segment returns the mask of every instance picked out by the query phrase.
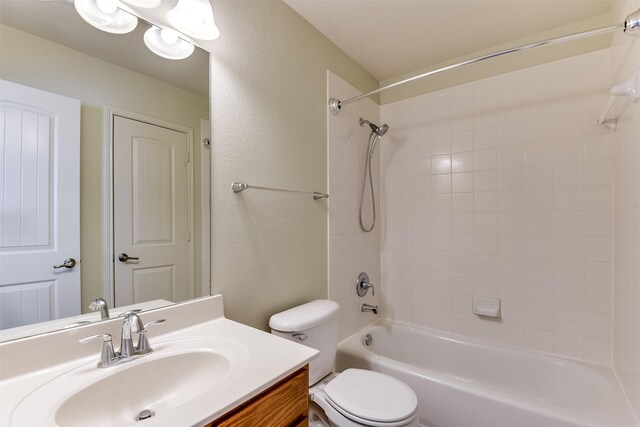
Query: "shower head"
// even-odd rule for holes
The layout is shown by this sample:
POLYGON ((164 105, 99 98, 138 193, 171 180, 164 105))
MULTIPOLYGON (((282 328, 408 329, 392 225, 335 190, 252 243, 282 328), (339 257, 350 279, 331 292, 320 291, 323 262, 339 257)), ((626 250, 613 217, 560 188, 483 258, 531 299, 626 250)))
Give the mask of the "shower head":
POLYGON ((382 136, 388 131, 389 127, 387 124, 383 124, 383 125, 379 127, 369 121, 362 118, 359 118, 359 123, 361 127, 364 126, 365 123, 368 124, 371 129, 371 131, 375 133, 379 136, 381 137, 382 136))
POLYGON ((628 15, 624 23, 624 30, 625 34, 636 36, 640 36, 640 8, 634 12, 628 15))

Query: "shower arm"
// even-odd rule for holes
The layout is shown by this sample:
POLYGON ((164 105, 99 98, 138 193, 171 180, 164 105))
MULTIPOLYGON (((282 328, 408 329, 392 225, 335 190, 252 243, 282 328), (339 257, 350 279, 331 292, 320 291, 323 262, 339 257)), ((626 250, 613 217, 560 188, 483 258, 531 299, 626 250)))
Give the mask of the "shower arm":
POLYGON ((609 33, 622 29, 629 35, 638 35, 640 32, 640 8, 626 17, 625 24, 609 26, 601 28, 531 43, 491 53, 470 59, 416 75, 357 96, 342 101, 335 98, 329 99, 329 109, 333 115, 337 114, 344 106, 371 96, 384 91, 404 84, 440 73, 505 55, 551 45, 559 44, 581 39, 609 33))

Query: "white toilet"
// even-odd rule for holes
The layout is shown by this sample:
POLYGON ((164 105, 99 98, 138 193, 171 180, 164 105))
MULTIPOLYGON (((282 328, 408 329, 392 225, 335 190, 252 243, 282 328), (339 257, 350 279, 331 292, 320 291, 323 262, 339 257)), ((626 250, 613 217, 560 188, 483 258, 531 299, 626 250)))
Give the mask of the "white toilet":
POLYGON ((338 315, 339 304, 328 300, 316 300, 282 312, 272 316, 269 323, 272 334, 315 348, 321 353, 310 364, 309 370, 310 400, 309 420, 310 426, 358 427, 367 426, 383 427, 418 426, 416 394, 409 386, 390 376, 377 372, 359 369, 348 369, 339 374, 334 374, 333 369, 337 347, 339 326, 338 315))

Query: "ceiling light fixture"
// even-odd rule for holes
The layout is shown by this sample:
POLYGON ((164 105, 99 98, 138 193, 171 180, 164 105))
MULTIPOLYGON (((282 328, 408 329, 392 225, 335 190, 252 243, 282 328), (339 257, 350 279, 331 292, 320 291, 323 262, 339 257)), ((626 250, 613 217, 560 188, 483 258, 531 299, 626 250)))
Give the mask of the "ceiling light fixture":
POLYGON ((218 38, 220 33, 215 23, 212 8, 209 0, 179 0, 177 5, 167 13, 167 17, 170 23, 179 31, 191 37, 202 40, 212 40, 218 38))
POLYGON ((84 20, 91 25, 103 31, 116 34, 123 34, 131 32, 137 25, 138 21, 137 17, 119 8, 118 3, 114 0, 74 0, 75 9, 84 20))
MULTIPOLYGON (((177 60, 187 58, 194 52, 195 46, 188 36, 202 40, 213 40, 219 36, 219 30, 215 24, 210 0, 178 0, 176 6, 167 13, 167 18, 174 28, 163 28, 153 25, 144 33, 144 42, 151 51, 160 56, 167 59, 177 60)), ((103 31, 116 34, 124 34, 132 31, 137 27, 138 19, 127 5, 145 8, 154 8, 160 6, 161 0, 74 0, 74 6, 81 17, 89 24, 103 31)))
POLYGON ((144 41, 147 47, 154 53, 164 58, 174 60, 184 59, 190 56, 194 51, 194 45, 189 41, 187 37, 172 29, 168 28, 162 28, 153 26, 144 33, 144 41))

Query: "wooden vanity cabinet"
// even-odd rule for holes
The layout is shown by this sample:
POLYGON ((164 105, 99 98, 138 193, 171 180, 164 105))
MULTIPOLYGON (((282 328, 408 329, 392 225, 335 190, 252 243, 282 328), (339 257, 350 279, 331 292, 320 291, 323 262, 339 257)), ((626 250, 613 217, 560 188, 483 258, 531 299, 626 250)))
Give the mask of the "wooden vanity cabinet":
POLYGON ((308 365, 307 365, 257 396, 213 422, 204 427, 255 427, 259 426, 272 427, 279 427, 308 426, 308 365))

